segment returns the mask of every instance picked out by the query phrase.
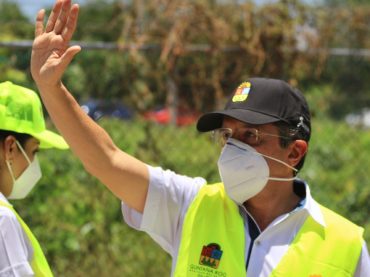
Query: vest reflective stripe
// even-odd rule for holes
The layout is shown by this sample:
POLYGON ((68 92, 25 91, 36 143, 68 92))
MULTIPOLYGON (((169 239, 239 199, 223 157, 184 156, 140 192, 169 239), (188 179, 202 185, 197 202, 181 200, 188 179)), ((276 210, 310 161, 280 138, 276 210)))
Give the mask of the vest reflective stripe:
POLYGON ((34 271, 36 277, 52 277, 53 275, 49 266, 42 250, 37 240, 29 228, 26 224, 21 218, 12 206, 6 203, 4 203, 0 201, 0 206, 4 206, 8 208, 15 214, 17 219, 21 225, 31 244, 33 249, 33 257, 30 263, 33 271, 34 271))
MULTIPOLYGON (((176 267, 174 273, 174 277, 187 276, 207 277, 216 276, 246 276, 245 267, 245 255, 244 226, 243 221, 236 204, 226 196, 223 185, 219 183, 214 185, 207 185, 203 187, 190 205, 184 220, 182 235, 176 267), (220 245, 222 253, 221 258, 212 260, 212 243, 220 245), (218 263, 218 269, 213 267, 218 263)), ((288 277, 305 276, 310 277, 353 276, 361 253, 363 229, 357 226, 346 219, 321 206, 327 227, 321 226, 309 216, 297 234, 280 262, 269 276, 275 277, 288 277)), ((216 252, 216 258, 220 257, 220 252, 216 252)))
POLYGON ((238 212, 238 207, 230 198, 226 197, 222 184, 216 184, 202 187, 187 211, 184 221, 178 257, 174 275, 175 277, 186 276, 221 276, 226 277, 245 276, 245 248, 244 225, 243 221, 238 212), (216 249, 218 245, 221 249, 216 249))

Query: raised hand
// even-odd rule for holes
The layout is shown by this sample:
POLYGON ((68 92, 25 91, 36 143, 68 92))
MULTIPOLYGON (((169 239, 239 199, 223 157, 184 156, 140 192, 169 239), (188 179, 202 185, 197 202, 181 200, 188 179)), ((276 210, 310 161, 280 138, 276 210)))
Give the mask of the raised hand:
POLYGON ((35 30, 35 39, 33 43, 31 61, 31 72, 34 79, 39 88, 44 87, 46 88, 51 86, 60 85, 62 76, 67 67, 73 58, 81 49, 79 46, 68 46, 76 27, 78 17, 79 7, 77 4, 72 5, 70 0, 56 0, 53 8, 48 20, 45 28, 43 23, 45 15, 45 10, 40 10, 37 15, 35 30))

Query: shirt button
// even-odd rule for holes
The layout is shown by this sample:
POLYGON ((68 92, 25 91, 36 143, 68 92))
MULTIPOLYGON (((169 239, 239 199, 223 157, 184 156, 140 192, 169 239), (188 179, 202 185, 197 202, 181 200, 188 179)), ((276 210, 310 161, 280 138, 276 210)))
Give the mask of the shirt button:
POLYGON ((255 242, 256 246, 258 246, 262 243, 259 241, 257 241, 255 242))

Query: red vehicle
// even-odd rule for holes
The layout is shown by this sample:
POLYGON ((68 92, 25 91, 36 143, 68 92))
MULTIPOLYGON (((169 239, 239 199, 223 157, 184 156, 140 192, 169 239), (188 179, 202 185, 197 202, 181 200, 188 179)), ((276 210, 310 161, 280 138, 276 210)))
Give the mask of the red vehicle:
MULTIPOLYGON (((143 115, 145 119, 153 121, 162 124, 169 124, 171 121, 170 116, 170 112, 169 108, 165 107, 160 109, 146 112, 143 115)), ((176 124, 178 126, 184 126, 189 125, 195 123, 198 119, 200 115, 200 113, 186 109, 179 108, 177 111, 177 115, 176 124)))

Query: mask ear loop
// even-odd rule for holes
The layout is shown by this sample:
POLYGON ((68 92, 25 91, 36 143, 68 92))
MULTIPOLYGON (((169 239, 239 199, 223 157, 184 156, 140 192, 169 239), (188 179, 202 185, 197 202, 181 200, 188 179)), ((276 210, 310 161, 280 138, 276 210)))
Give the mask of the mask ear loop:
MULTIPOLYGON (((298 172, 298 169, 295 168, 285 162, 278 159, 270 156, 268 155, 262 154, 258 152, 252 147, 248 145, 248 147, 250 147, 255 150, 254 151, 240 147, 233 143, 228 143, 235 146, 239 148, 259 156, 265 157, 272 160, 284 165, 296 172, 298 172)), ((291 178, 284 178, 272 177, 268 177, 269 180, 282 181, 289 181, 296 180, 297 178, 297 176, 295 176, 291 178)))
MULTIPOLYGON (((16 143, 18 147, 27 161, 30 166, 31 162, 26 153, 21 145, 18 141, 17 139, 16 142, 16 143)), ((7 160, 5 161, 10 174, 14 184, 15 180, 16 181, 11 165, 9 161, 7 160)))
POLYGON ((17 139, 16 142, 16 143, 19 148, 20 149, 22 153, 25 157, 29 165, 30 163, 31 165, 31 162, 28 156, 25 151, 21 145, 18 141, 17 139))
MULTIPOLYGON (((298 168, 297 170, 296 168, 291 166, 283 161, 280 160, 273 157, 256 152, 256 154, 260 155, 267 158, 282 164, 293 170, 294 172, 298 172, 298 168)), ((289 181, 296 180, 297 178, 297 176, 293 176, 295 177, 287 178, 269 177, 268 178, 269 180, 280 181, 289 181)))
POLYGON ((14 184, 15 181, 15 177, 9 161, 7 160, 5 161, 10 174, 14 184))
MULTIPOLYGON (((293 170, 293 171, 297 173, 298 171, 299 170, 286 163, 285 162, 270 156, 266 155, 256 152, 256 154, 258 154, 262 156, 277 162, 282 164, 293 170)), ((297 179, 297 176, 293 176, 295 177, 288 178, 270 177, 268 177, 269 180, 278 181, 292 181, 297 179)))
POLYGON ((245 151, 247 151, 253 153, 253 154, 262 156, 275 161, 284 165, 296 172, 298 172, 298 169, 290 165, 285 162, 273 157, 258 152, 252 147, 242 142, 238 142, 245 145, 246 145, 248 148, 247 148, 243 147, 242 147, 238 145, 233 142, 229 141, 234 139, 228 139, 227 145, 228 144, 229 144, 237 147, 245 151), (253 150, 252 152, 248 147, 249 148, 254 149, 253 150))
POLYGON ((296 172, 299 172, 297 171, 299 170, 294 167, 290 165, 285 162, 270 156, 256 152, 256 153, 269 159, 273 160, 286 166, 296 172))

